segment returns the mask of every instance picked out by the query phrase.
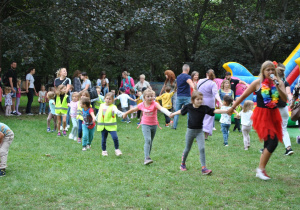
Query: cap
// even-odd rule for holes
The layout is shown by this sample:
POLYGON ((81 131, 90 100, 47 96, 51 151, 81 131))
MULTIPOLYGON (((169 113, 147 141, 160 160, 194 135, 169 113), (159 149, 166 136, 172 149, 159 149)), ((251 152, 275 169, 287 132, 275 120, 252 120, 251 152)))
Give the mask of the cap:
POLYGON ((121 92, 125 92, 125 89, 126 88, 122 87, 119 89, 121 92))

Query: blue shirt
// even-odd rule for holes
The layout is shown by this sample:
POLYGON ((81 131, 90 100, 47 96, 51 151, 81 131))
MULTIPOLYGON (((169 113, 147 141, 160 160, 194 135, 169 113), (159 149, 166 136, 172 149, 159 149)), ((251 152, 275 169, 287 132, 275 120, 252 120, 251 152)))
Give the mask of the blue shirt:
MULTIPOLYGON (((138 104, 134 101, 129 100, 129 105, 130 105, 134 106, 138 104)), ((136 99, 136 96, 133 94, 128 95, 133 99, 136 99)))
POLYGON ((190 97, 191 95, 190 90, 190 86, 187 82, 188 79, 191 79, 191 76, 187 74, 183 73, 182 73, 178 76, 177 77, 177 96, 181 96, 190 97))
POLYGON ((55 103, 54 99, 50 99, 49 101, 49 105, 51 113, 54 115, 55 115, 55 104, 53 103, 55 103))
POLYGON ((11 129, 5 124, 4 123, 0 123, 0 133, 1 131, 4 135, 5 136, 9 134, 12 134, 13 133, 11 129))

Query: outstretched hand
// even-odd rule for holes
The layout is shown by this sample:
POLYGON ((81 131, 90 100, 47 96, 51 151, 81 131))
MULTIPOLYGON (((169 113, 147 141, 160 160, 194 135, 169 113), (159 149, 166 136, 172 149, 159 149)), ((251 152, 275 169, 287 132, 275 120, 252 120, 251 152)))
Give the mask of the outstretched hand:
POLYGON ((127 114, 123 114, 122 118, 123 117, 124 120, 127 116, 127 114))
POLYGON ((171 113, 169 117, 172 118, 174 118, 175 114, 174 116, 174 113, 171 113))

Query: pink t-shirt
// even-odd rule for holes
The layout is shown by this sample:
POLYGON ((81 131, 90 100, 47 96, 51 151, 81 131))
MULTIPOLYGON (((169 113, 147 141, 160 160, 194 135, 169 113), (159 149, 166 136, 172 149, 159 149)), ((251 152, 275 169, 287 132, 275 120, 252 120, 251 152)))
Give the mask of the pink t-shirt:
POLYGON ((150 125, 158 125, 157 114, 157 109, 156 107, 158 103, 154 101, 153 101, 149 107, 145 107, 145 102, 138 104, 137 108, 143 112, 143 113, 141 121, 141 124, 150 125))

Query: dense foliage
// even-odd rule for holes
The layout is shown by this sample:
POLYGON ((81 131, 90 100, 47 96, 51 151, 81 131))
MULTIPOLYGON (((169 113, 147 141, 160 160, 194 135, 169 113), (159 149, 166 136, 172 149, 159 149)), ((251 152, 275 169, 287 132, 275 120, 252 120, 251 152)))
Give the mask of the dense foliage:
POLYGON ((35 66, 37 70, 37 75, 44 75, 44 80, 48 79, 47 75, 53 75, 59 67, 66 66, 70 74, 77 69, 88 72, 91 78, 97 78, 102 70, 106 70, 109 78, 117 78, 121 71, 128 70, 135 79, 141 73, 145 74, 148 81, 163 81, 163 70, 172 69, 178 74, 183 63, 188 63, 192 66, 192 70, 198 70, 204 77, 204 73, 209 67, 217 70, 218 76, 223 76, 224 72, 221 66, 226 62, 233 61, 240 62, 255 74, 258 72, 260 64, 267 59, 283 62, 299 42, 300 38, 300 2, 296 0, 243 0, 146 0, 91 0, 87 1, 75 0, 2 0, 0 4, 1 13, 0 18, 0 63, 4 71, 14 59, 19 63, 18 69, 24 76, 26 69, 30 66, 35 66))

